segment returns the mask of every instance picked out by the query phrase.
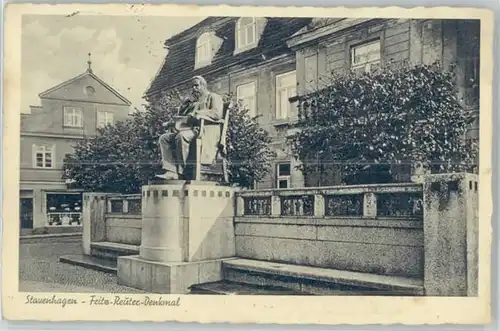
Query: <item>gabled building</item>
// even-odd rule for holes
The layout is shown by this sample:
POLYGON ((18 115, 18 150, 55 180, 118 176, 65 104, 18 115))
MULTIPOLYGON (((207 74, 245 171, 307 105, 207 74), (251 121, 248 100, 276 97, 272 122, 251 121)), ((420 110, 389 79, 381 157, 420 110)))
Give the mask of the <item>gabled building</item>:
POLYGON ((39 94, 41 106, 31 106, 30 113, 21 113, 20 170, 20 205, 21 229, 39 228, 50 224, 54 225, 64 225, 73 220, 72 224, 76 225, 80 215, 81 199, 81 192, 69 190, 67 185, 62 179, 62 168, 64 157, 73 151, 73 145, 79 140, 86 136, 92 136, 97 134, 97 128, 113 122, 127 119, 131 103, 124 97, 94 74, 89 60, 89 67, 85 72, 39 94))
POLYGON ((278 155, 270 177, 257 184, 258 188, 314 186, 319 182, 330 185, 339 183, 339 174, 327 174, 328 180, 322 181, 315 178, 304 179, 304 175, 293 169, 298 161, 292 158, 285 143, 288 124, 297 120, 297 96, 320 87, 320 77, 349 70, 368 71, 408 62, 413 63, 432 63, 438 59, 446 69, 453 63, 457 64, 458 92, 468 111, 476 120, 469 132, 468 139, 476 140, 478 136, 479 94, 479 21, 451 20, 384 19, 352 18, 258 18, 210 17, 166 41, 167 55, 163 64, 144 96, 152 101, 164 92, 175 89, 182 92, 188 89, 190 78, 195 75, 205 76, 211 90, 222 94, 231 93, 243 100, 253 113, 257 115, 261 126, 268 130, 273 138, 273 147, 278 155))

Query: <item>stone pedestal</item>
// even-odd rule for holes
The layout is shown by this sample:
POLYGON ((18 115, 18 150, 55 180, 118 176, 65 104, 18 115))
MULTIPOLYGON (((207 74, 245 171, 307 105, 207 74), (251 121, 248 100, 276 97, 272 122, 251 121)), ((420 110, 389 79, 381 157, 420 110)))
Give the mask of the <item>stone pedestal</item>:
POLYGON ((221 261, 235 256, 235 246, 233 220, 234 216, 234 188, 221 186, 217 186, 212 182, 199 182, 169 181, 165 184, 143 186, 142 194, 142 236, 139 256, 119 257, 118 262, 118 280, 120 284, 158 293, 187 293, 189 286, 200 283, 221 280, 221 261))
POLYGON ((424 205, 424 280, 425 296, 478 296, 478 178, 476 174, 454 174, 432 175, 425 176, 423 189, 424 205))

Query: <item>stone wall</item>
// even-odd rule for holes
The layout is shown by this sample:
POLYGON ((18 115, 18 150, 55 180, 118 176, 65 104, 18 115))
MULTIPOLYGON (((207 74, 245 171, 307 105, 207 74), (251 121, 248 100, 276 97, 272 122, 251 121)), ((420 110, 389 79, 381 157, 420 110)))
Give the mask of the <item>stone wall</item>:
POLYGON ((381 219, 373 220, 341 218, 330 219, 324 218, 295 218, 291 217, 265 218, 238 217, 235 221, 236 253, 238 257, 320 267, 380 274, 423 278, 424 254, 422 221, 417 219, 399 220, 381 219))
POLYGON ((130 195, 126 195, 106 193, 89 193, 83 194, 83 207, 82 211, 83 227, 83 238, 84 254, 90 254, 90 244, 97 242, 109 242, 133 245, 140 245, 142 224, 141 213, 141 194, 130 195))
POLYGON ((344 186, 304 189, 281 190, 277 191, 265 190, 239 192, 238 215, 235 219, 236 255, 240 257, 336 269, 381 274, 423 278, 424 248, 422 200, 422 184, 401 184, 344 186))
POLYGON ((106 241, 126 244, 135 245, 139 246, 141 242, 141 234, 142 222, 141 215, 129 215, 125 214, 117 215, 111 215, 107 214, 105 222, 106 222, 106 241))

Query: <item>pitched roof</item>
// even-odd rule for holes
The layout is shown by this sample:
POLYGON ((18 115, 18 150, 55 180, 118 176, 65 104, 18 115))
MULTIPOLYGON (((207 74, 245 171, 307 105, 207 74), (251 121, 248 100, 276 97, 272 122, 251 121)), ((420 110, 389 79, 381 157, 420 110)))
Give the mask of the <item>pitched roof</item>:
POLYGON ((189 36, 193 34, 197 35, 201 34, 199 30, 205 27, 209 27, 226 20, 231 19, 231 17, 223 17, 211 16, 206 18, 198 23, 187 29, 182 31, 166 40, 165 45, 168 46, 194 36, 189 36))
POLYGON ((305 26, 295 33, 293 36, 295 36, 315 30, 329 25, 334 24, 340 21, 345 20, 345 18, 333 18, 329 17, 323 18, 324 17, 319 17, 317 18, 313 18, 310 23, 305 26))
POLYGON ((68 86, 77 81, 83 78, 89 78, 93 79, 103 86, 107 90, 113 94, 125 104, 130 106, 131 102, 126 98, 105 82, 97 76, 91 71, 87 70, 87 71, 81 74, 63 82, 39 94, 39 98, 47 98, 56 91, 68 86))
POLYGON ((240 17, 223 18, 219 17, 210 17, 166 41, 169 51, 162 67, 152 82, 145 95, 150 96, 167 89, 173 88, 186 82, 194 75, 202 75, 207 79, 220 75, 227 71, 229 66, 238 64, 253 63, 264 61, 263 54, 267 59, 278 56, 290 51, 286 43, 287 38, 311 22, 311 18, 266 18, 267 22, 257 47, 234 55, 236 22, 240 17), (217 36, 224 41, 212 60, 211 64, 195 70, 195 55, 197 37, 208 30, 214 31, 217 36))

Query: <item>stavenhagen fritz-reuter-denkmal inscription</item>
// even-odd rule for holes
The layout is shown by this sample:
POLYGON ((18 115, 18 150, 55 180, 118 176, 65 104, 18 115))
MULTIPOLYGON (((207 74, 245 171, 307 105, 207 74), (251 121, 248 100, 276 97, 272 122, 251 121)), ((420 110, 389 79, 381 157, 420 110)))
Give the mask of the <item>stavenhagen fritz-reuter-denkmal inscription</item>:
POLYGON ((55 294, 49 297, 45 296, 40 297, 29 294, 26 298, 25 304, 46 304, 59 305, 64 308, 68 305, 85 304, 93 306, 169 306, 176 307, 180 306, 180 297, 168 300, 160 296, 155 299, 145 295, 143 299, 138 299, 127 296, 123 296, 117 295, 111 300, 106 297, 97 295, 90 295, 90 300, 83 300, 79 301, 73 298, 60 297, 55 294))

